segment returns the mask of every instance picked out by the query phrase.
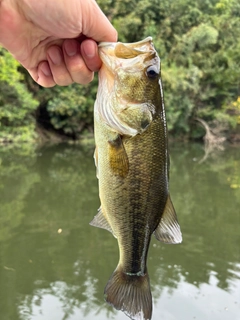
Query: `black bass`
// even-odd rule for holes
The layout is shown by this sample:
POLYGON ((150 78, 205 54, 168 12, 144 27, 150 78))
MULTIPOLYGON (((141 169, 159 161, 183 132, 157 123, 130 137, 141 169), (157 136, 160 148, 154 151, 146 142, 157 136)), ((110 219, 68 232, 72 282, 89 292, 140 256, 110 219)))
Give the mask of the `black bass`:
POLYGON ((152 42, 152 38, 148 36, 145 40, 135 43, 99 43, 99 53, 103 63, 99 73, 99 86, 94 111, 96 149, 95 154, 95 160, 99 182, 99 194, 101 202, 101 206, 91 225, 109 230, 117 238, 120 254, 119 264, 105 287, 105 300, 119 310, 123 310, 131 319, 151 319, 152 311, 152 299, 146 263, 150 240, 153 233, 158 240, 167 243, 180 243, 182 239, 181 233, 174 208, 169 193, 169 159, 167 139, 167 127, 163 99, 162 87, 160 75, 160 60, 152 42))

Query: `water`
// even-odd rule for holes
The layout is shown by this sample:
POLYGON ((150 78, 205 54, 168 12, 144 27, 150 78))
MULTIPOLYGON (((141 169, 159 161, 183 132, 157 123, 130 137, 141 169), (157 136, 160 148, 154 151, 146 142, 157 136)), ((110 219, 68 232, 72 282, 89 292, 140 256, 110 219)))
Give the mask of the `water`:
MULTIPOLYGON (((84 149, 78 146, 61 145, 36 149, 8 149, 3 146, 0 150, 0 320, 104 320, 108 319, 119 320, 128 319, 123 313, 114 310, 104 302, 103 295, 104 286, 117 264, 118 258, 117 242, 109 232, 88 225, 96 212, 99 204, 97 183, 92 155, 92 148, 84 149)), ((171 195, 181 224, 184 240, 181 245, 165 245, 153 239, 149 253, 148 264, 154 301, 153 319, 166 320, 215 320, 240 319, 240 157, 240 150, 236 148, 229 148, 199 163, 204 155, 201 145, 179 145, 171 148, 171 170, 170 183, 171 195)))

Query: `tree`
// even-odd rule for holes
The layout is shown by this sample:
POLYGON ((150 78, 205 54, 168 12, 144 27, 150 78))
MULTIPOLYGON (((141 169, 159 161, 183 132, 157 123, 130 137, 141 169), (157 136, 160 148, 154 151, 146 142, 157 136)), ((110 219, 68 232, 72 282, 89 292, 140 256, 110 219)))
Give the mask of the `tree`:
POLYGON ((32 95, 28 90, 26 86, 23 82, 23 76, 18 69, 20 65, 7 51, 0 47, 0 142, 19 141, 31 141, 36 139, 34 112, 38 104, 37 100, 33 99, 32 95))

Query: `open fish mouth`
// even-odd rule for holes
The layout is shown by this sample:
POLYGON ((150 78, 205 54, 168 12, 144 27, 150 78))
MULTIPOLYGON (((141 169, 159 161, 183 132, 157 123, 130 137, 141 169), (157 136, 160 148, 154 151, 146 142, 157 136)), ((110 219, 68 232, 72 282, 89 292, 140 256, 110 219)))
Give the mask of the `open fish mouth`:
POLYGON ((145 59, 149 59, 156 54, 155 51, 152 40, 150 36, 140 41, 133 43, 109 42, 100 42, 98 46, 99 50, 99 54, 102 61, 109 71, 113 71, 117 69, 122 66, 122 62, 126 65, 128 59, 129 66, 133 66, 140 57, 139 63, 142 63, 145 59))
POLYGON ((133 58, 141 54, 148 53, 152 51, 153 50, 152 37, 147 37, 145 39, 135 43, 107 42, 100 42, 98 46, 99 48, 99 52, 100 56, 105 53, 106 54, 111 56, 112 55, 116 56, 117 58, 121 58, 126 59, 133 58))

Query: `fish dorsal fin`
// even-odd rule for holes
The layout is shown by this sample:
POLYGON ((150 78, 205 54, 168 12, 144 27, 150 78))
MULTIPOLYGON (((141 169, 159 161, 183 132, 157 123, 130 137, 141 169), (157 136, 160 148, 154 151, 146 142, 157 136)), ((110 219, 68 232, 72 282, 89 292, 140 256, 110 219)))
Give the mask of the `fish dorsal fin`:
POLYGON ((160 241, 168 244, 172 244, 181 243, 182 241, 182 236, 179 224, 177 218, 176 213, 171 200, 170 196, 168 196, 164 211, 159 224, 155 230, 154 233, 156 239, 160 241))
POLYGON ((116 139, 108 141, 108 151, 109 163, 112 171, 115 176, 119 176, 123 178, 126 176, 129 170, 129 164, 127 154, 125 149, 120 135, 117 135, 116 139))
POLYGON ((101 228, 109 231, 116 237, 114 234, 112 229, 109 223, 105 217, 102 211, 101 207, 100 207, 97 214, 90 223, 91 226, 93 226, 101 228))

